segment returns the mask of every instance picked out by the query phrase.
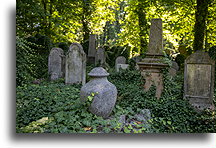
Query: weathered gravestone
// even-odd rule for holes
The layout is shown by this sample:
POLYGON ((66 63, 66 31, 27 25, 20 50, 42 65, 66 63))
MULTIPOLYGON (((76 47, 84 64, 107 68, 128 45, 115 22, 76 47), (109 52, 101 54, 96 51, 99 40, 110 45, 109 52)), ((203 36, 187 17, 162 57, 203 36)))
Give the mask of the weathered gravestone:
POLYGON ((65 77, 65 83, 67 84, 82 83, 84 86, 86 79, 86 55, 81 45, 77 43, 72 43, 69 48, 69 50, 66 56, 66 65, 65 70, 66 68, 65 77))
POLYGON ((101 66, 105 64, 106 59, 105 55, 105 51, 104 48, 101 47, 97 49, 95 57, 95 65, 97 65, 101 66))
POLYGON ((127 64, 126 63, 126 58, 124 56, 120 56, 116 58, 115 63, 115 69, 118 73, 120 70, 121 69, 126 69, 130 66, 127 64))
POLYGON ((49 55, 48 60, 48 72, 50 76, 50 80, 56 80, 62 77, 63 77, 64 73, 64 58, 65 58, 63 50, 60 48, 52 48, 49 55))
POLYGON ((88 62, 92 64, 96 63, 95 62, 96 47, 96 35, 92 34, 91 34, 89 38, 89 42, 88 57, 88 62))
POLYGON ((144 85, 144 90, 147 91, 149 90, 152 85, 155 85, 156 87, 156 97, 159 98, 160 98, 163 90, 163 80, 162 69, 168 66, 167 64, 164 64, 162 59, 163 57, 163 52, 162 54, 163 49, 162 22, 162 20, 160 19, 152 19, 151 23, 148 50, 146 54, 146 57, 139 62, 137 63, 141 72, 142 76, 145 78, 146 82, 144 85))
POLYGON ((170 68, 169 69, 169 74, 173 77, 174 77, 179 69, 179 67, 177 63, 178 62, 172 61, 172 64, 170 68))
POLYGON ((215 61, 211 59, 207 53, 201 51, 197 51, 191 55, 185 60, 184 83, 184 98, 188 99, 191 104, 197 109, 199 110, 208 109, 214 109, 213 101, 214 93, 215 70, 215 61))

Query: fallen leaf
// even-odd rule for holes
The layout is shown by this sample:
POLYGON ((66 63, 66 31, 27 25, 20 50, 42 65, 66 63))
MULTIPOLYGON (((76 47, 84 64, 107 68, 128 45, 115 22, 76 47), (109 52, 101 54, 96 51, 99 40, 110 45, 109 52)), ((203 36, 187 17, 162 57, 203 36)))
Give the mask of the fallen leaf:
POLYGON ((91 127, 84 127, 84 130, 87 131, 91 130, 93 128, 91 127))

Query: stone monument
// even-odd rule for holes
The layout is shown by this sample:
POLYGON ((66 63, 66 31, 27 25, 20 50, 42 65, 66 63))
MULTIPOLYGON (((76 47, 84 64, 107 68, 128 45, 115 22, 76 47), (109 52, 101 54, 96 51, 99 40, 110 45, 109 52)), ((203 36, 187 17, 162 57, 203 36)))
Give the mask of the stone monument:
POLYGON ((207 109, 214 110, 214 106, 213 102, 214 96, 214 92, 215 72, 215 61, 210 58, 208 54, 202 51, 197 51, 191 55, 185 60, 184 77, 184 98, 188 99, 191 104, 198 110, 202 110, 207 109))
POLYGON ((88 62, 92 64, 96 63, 95 62, 96 47, 96 35, 95 34, 91 34, 89 38, 89 42, 88 57, 88 62))
POLYGON ((150 29, 150 33, 148 49, 146 55, 146 57, 139 62, 137 63, 141 72, 142 76, 145 78, 146 82, 144 85, 144 90, 147 91, 149 90, 152 85, 155 85, 156 87, 156 97, 159 98, 161 97, 161 94, 163 90, 163 76, 161 70, 164 68, 168 67, 168 64, 163 63, 163 59, 162 61, 163 55, 163 38, 162 33, 163 35, 162 28, 162 20, 160 19, 152 19, 150 29))
POLYGON ((66 62, 65 71, 66 69, 65 76, 65 83, 68 84, 72 84, 76 83, 77 84, 82 83, 82 85, 84 85, 86 80, 86 55, 84 51, 83 52, 83 48, 80 44, 76 43, 72 43, 69 48, 69 50, 66 56, 66 62))
POLYGON ((103 118, 107 118, 111 113, 116 101, 117 97, 117 90, 115 86, 107 80, 107 76, 109 76, 109 74, 104 68, 100 67, 95 67, 97 68, 92 69, 90 73, 88 74, 91 78, 91 80, 82 87, 80 92, 80 96, 81 102, 86 102, 88 98, 89 95, 90 97, 92 93, 94 93, 94 97, 89 108, 90 112, 98 116, 102 116, 103 118))
POLYGON ((126 58, 124 56, 120 56, 116 58, 115 63, 115 68, 116 72, 119 72, 121 68, 122 69, 127 69, 129 66, 129 64, 126 64, 126 58))
POLYGON ((56 80, 62 77, 63 77, 64 73, 64 51, 60 48, 58 48, 54 47, 56 48, 52 48, 49 55, 48 60, 48 72, 50 76, 50 80, 56 80))
POLYGON ((106 60, 105 52, 104 48, 100 47, 99 47, 96 52, 95 59, 95 65, 97 65, 101 66, 105 64, 106 60))

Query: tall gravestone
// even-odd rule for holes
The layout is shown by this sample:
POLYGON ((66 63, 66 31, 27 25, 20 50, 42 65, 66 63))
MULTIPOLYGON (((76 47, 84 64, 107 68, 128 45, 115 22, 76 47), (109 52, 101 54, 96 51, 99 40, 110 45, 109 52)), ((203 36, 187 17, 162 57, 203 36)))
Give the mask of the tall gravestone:
POLYGON ((191 55, 185 60, 184 77, 184 98, 188 99, 189 101, 196 109, 201 110, 206 109, 210 109, 214 110, 213 99, 214 95, 214 91, 215 71, 215 61, 210 58, 208 54, 202 51, 197 51, 191 55))
POLYGON ((95 62, 96 47, 96 35, 95 34, 91 34, 89 38, 89 42, 88 57, 88 62, 92 64, 96 63, 95 62))
POLYGON ((142 76, 144 77, 146 81, 144 85, 144 90, 147 91, 149 90, 152 85, 156 86, 156 97, 159 98, 160 98, 163 90, 163 80, 162 69, 167 67, 168 65, 162 62, 163 54, 163 38, 162 33, 163 35, 162 26, 162 20, 160 19, 152 19, 150 29, 150 33, 148 49, 146 55, 146 57, 139 62, 137 63, 141 72, 142 76))
POLYGON ((72 43, 69 48, 69 50, 66 56, 66 63, 65 70, 66 68, 65 77, 65 83, 68 84, 72 84, 77 83, 75 84, 82 83, 84 86, 86 79, 86 55, 84 51, 82 46, 80 44, 76 43, 72 43))
POLYGON ((48 72, 50 76, 50 80, 56 80, 62 77, 63 77, 64 73, 64 51, 60 48, 52 48, 49 55, 48 60, 48 72))
POLYGON ((105 64, 106 59, 105 52, 104 48, 100 47, 99 47, 96 52, 95 59, 95 65, 99 65, 100 66, 105 64))

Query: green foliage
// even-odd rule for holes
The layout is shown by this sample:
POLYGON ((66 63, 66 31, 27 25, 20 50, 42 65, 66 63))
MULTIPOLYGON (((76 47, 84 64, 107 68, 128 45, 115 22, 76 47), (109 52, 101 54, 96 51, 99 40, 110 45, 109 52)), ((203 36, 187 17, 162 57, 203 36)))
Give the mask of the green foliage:
POLYGON ((79 90, 80 86, 75 86, 65 85, 62 83, 54 83, 49 84, 45 82, 43 84, 37 85, 33 84, 26 86, 21 87, 17 87, 17 98, 16 102, 17 108, 17 117, 16 119, 18 128, 26 125, 33 121, 37 120, 43 117, 50 117, 51 114, 56 113, 60 111, 70 110, 74 108, 73 104, 74 104, 76 100, 79 96, 79 90))
POLYGON ((33 48, 32 50, 32 47, 38 47, 38 45, 32 43, 27 41, 24 39, 17 36, 16 39, 16 84, 17 86, 29 83, 33 79, 36 74, 34 70, 36 67, 34 61, 36 58, 35 52, 33 48))
POLYGON ((52 47, 53 47, 53 43, 52 43, 50 38, 44 35, 38 34, 37 33, 34 37, 32 36, 28 38, 27 37, 27 42, 28 41, 34 44, 39 45, 37 46, 31 46, 31 47, 35 52, 35 58, 33 60, 35 65, 34 72, 35 73, 34 77, 38 79, 41 78, 48 78, 48 59, 49 53, 52 47))
POLYGON ((163 70, 164 80, 164 90, 161 98, 157 99, 155 96, 155 87, 151 87, 148 92, 143 92, 143 85, 145 81, 139 71, 123 70, 118 73, 113 73, 108 77, 110 81, 116 85, 118 92, 117 102, 113 110, 111 115, 108 119, 104 119, 89 112, 88 108, 94 98, 95 92, 88 96, 88 100, 85 104, 81 104, 79 100, 80 85, 64 85, 62 80, 51 82, 42 82, 41 84, 37 85, 32 84, 21 87, 17 87, 17 115, 16 119, 17 123, 17 132, 21 133, 25 132, 30 133, 40 132, 53 133, 204 133, 215 132, 215 112, 206 111, 198 113, 194 110, 187 100, 183 99, 183 74, 179 73, 176 77, 172 78, 168 75, 168 70, 163 70), (134 115, 140 112, 143 109, 150 109, 152 118, 145 124, 141 124, 134 119, 134 115), (119 121, 119 117, 125 114, 127 122, 123 124, 119 121))
POLYGON ((151 110, 153 117, 152 121, 153 131, 157 133, 181 133, 214 132, 215 126, 215 119, 214 112, 208 112, 197 113, 188 102, 188 101, 183 99, 183 76, 182 74, 175 76, 177 77, 171 78, 168 74, 168 70, 164 70, 163 74, 164 76, 164 90, 162 96, 159 100, 155 98, 155 88, 153 87, 147 92, 142 91, 142 86, 139 86, 143 84, 141 75, 137 72, 131 71, 122 71, 121 73, 112 75, 110 79, 116 86, 118 90, 118 103, 122 108, 126 110, 130 110, 131 113, 135 112, 139 109, 143 109, 147 108, 151 110))
POLYGON ((130 55, 130 50, 131 50, 129 46, 123 46, 125 47, 119 46, 105 46, 104 49, 105 47, 106 55, 106 61, 109 65, 110 67, 114 67, 115 65, 115 61, 118 56, 123 56, 127 59, 125 60, 128 60, 130 55))

